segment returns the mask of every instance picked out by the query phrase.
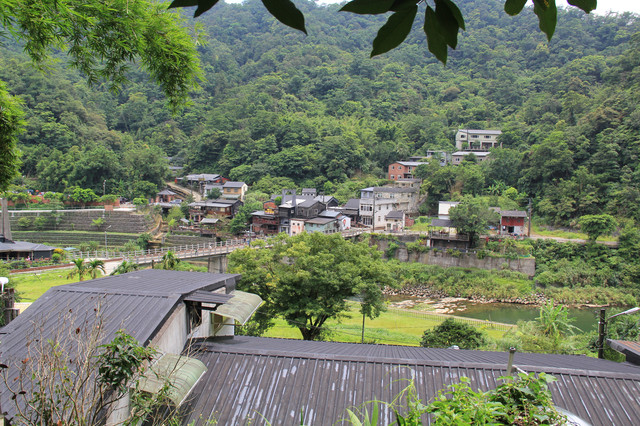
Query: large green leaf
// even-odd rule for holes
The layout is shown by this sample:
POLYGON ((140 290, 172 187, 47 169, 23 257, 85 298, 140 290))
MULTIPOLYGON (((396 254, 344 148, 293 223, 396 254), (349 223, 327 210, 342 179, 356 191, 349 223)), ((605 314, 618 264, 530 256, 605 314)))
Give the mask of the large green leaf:
POLYGON ((452 12, 446 0, 435 0, 436 7, 435 11, 436 19, 437 19, 442 36, 448 45, 455 49, 457 45, 457 36, 459 28, 458 21, 452 12))
POLYGON ((593 10, 597 7, 597 0, 567 0, 569 4, 577 7, 588 13, 593 10))
POLYGON ((550 40, 554 33, 557 21, 557 8, 554 0, 534 0, 534 13, 538 16, 539 22, 539 29, 547 35, 547 39, 550 40))
POLYGON ((391 8, 395 0, 353 0, 342 7, 339 11, 345 11, 354 13, 359 14, 379 14, 388 12, 391 8))
POLYGON ((169 10, 170 8, 187 7, 197 6, 198 4, 198 0, 175 0, 168 6, 169 10))
POLYGON ((506 0, 505 2, 504 9, 506 13, 512 16, 518 15, 521 12, 528 0, 506 0))
POLYGON ((194 14, 194 18, 199 16, 213 7, 220 0, 174 0, 169 6, 168 8, 189 7, 198 6, 194 14))
MULTIPOLYGON (((457 6, 453 1, 449 0, 441 0, 448 8, 450 12, 455 19, 459 28, 465 30, 465 24, 463 16, 461 12, 457 6)), ((438 6, 436 3, 436 14, 438 11, 438 6)))
POLYGON ((290 27, 301 31, 307 34, 305 26, 305 21, 304 16, 291 0, 262 0, 262 2, 269 12, 278 20, 282 23, 290 27))
POLYGON ((425 13, 424 31, 427 38, 428 49, 437 59, 446 64, 447 56, 448 55, 446 38, 444 38, 441 26, 435 11, 429 6, 428 6, 425 13))
POLYGON ((407 7, 400 10, 391 15, 385 24, 378 32, 376 37, 373 42, 373 48, 371 53, 371 57, 385 53, 400 45, 410 33, 418 8, 415 4, 411 7, 407 7))

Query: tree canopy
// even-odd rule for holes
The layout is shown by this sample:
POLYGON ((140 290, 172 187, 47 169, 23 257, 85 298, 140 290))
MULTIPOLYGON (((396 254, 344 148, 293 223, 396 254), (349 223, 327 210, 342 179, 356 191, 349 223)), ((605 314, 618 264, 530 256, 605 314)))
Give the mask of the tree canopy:
POLYGON ((381 287, 392 284, 392 278, 385 262, 381 259, 378 251, 364 243, 351 243, 337 234, 305 233, 293 237, 279 236, 271 242, 273 246, 268 249, 261 249, 263 242, 256 242, 253 247, 234 251, 229 257, 229 272, 242 274, 242 278, 238 285, 239 289, 257 294, 265 301, 265 305, 259 309, 254 318, 258 321, 257 332, 261 333, 272 325, 273 318, 280 315, 288 324, 299 329, 304 340, 314 340, 322 335, 326 321, 344 315, 348 309, 347 298, 357 297, 362 300, 361 313, 374 319, 384 307, 381 287))
MULTIPOLYGON (((59 51, 66 52, 73 67, 78 69, 92 86, 104 81, 112 91, 119 88, 128 80, 132 62, 138 60, 139 65, 160 87, 166 96, 169 106, 175 111, 187 103, 189 91, 197 86, 200 70, 194 41, 183 26, 184 22, 178 14, 167 12, 161 4, 146 0, 135 1, 115 0, 46 0, 35 2, 23 0, 4 0, 0 6, 0 35, 18 40, 35 65, 45 71, 50 65, 49 59, 59 51)), ((20 125, 20 103, 9 95, 4 84, 0 81, 0 169, 0 189, 4 189, 17 171, 17 156, 15 138, 20 125)))
POLYGON ((451 208, 449 212, 452 223, 459 233, 468 234, 471 242, 475 244, 478 235, 486 231, 490 223, 497 222, 499 215, 494 211, 490 210, 488 205, 481 199, 469 196, 465 196, 459 204, 451 208))

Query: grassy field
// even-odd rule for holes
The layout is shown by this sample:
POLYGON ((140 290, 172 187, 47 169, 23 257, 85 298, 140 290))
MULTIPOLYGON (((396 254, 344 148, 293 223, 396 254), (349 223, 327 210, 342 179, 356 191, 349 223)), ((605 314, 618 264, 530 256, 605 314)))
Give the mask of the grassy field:
POLYGON ((66 278, 71 269, 61 269, 56 271, 48 272, 14 274, 10 276, 10 281, 15 289, 18 293, 19 302, 33 302, 48 290, 49 288, 60 285, 78 282, 77 276, 73 278, 66 278))
MULTIPOLYGON (((532 223, 532 234, 534 234, 545 237, 553 237, 567 239, 578 239, 587 240, 588 238, 587 234, 584 233, 564 230, 552 230, 544 229, 539 225, 535 223, 532 223)), ((610 236, 600 236, 596 241, 606 242, 610 242, 617 241, 617 238, 610 236)))
MULTIPOLYGON (((418 346, 424 331, 432 328, 443 322, 441 318, 425 316, 421 318, 406 314, 387 311, 374 320, 365 319, 365 343, 372 343, 406 345, 418 346)), ((326 328, 331 330, 327 340, 345 342, 361 342, 362 318, 358 311, 358 306, 353 303, 351 312, 347 318, 343 318, 340 322, 333 320, 327 321, 326 328)), ((277 319, 274 326, 264 336, 271 337, 301 339, 300 331, 296 328, 289 326, 283 319, 277 319)), ((501 338, 505 332, 483 326, 479 328, 485 331, 487 335, 493 339, 501 338)))

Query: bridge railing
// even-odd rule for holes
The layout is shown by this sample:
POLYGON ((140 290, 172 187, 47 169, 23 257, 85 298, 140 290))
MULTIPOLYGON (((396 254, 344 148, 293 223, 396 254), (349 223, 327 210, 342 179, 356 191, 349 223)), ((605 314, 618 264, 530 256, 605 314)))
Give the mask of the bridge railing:
MULTIPOLYGON (((85 251, 74 251, 69 253, 69 258, 73 260, 81 258, 85 259, 89 258, 102 259, 120 259, 138 263, 151 263, 151 261, 160 261, 167 252, 172 251, 179 258, 188 258, 227 254, 234 250, 247 247, 252 241, 261 240, 266 240, 266 238, 256 237, 251 238, 242 238, 230 239, 222 241, 213 241, 205 243, 181 245, 177 246, 124 252, 112 250, 107 250, 101 249, 85 251)), ((351 237, 370 231, 363 229, 345 231, 341 234, 345 237, 351 237)))

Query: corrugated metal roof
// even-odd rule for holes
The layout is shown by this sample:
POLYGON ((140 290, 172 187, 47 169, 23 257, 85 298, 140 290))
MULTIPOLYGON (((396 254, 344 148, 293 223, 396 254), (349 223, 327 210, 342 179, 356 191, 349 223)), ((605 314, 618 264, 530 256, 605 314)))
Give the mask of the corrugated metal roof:
MULTIPOLYGON (((69 329, 83 333, 94 329, 98 323, 101 330, 101 344, 112 340, 118 330, 123 329, 141 343, 146 344, 152 339, 184 297, 198 290, 233 289, 239 275, 227 274, 216 274, 149 269, 51 288, 13 321, 1 329, 0 359, 6 364, 12 366, 29 356, 29 346, 38 340, 43 342, 52 339, 60 342, 63 346, 71 344, 68 337, 69 329)), ((15 408, 10 399, 10 394, 0 380, 1 406, 11 414, 15 408)))
POLYGON ((23 241, 13 241, 11 242, 0 242, 0 252, 32 252, 51 251, 55 249, 55 247, 50 246, 42 244, 34 243, 23 241))
POLYGON ((448 219, 442 219, 436 218, 431 220, 430 226, 445 227, 451 227, 452 225, 452 221, 448 219))
POLYGON ((228 187, 234 188, 238 188, 242 187, 246 185, 246 183, 242 182, 232 181, 228 181, 224 183, 223 188, 230 188, 228 187))
MULTIPOLYGON (((390 401, 413 379, 420 398, 429 403, 439 390, 465 376, 470 378, 472 387, 484 390, 495 388, 499 377, 506 374, 507 353, 391 346, 298 341, 237 336, 233 339, 205 341, 195 347, 201 351, 195 356, 203 361, 209 370, 193 392, 193 398, 185 408, 188 418, 185 423, 202 421, 214 416, 220 424, 244 424, 253 418, 252 424, 296 424, 302 412, 305 424, 329 424, 344 423, 345 410, 375 399, 390 401)), ((559 380, 551 386, 554 402, 596 425, 611 425, 640 424, 640 404, 636 398, 640 389, 640 368, 582 356, 576 356, 516 353, 515 364, 524 370, 551 373, 559 380)), ((381 423, 389 424, 395 419, 388 408, 380 411, 381 423)))
POLYGON ((504 217, 527 217, 527 213, 526 211, 522 211, 514 210, 513 211, 509 210, 499 210, 500 215, 504 217))
POLYGON ((460 129, 457 131, 461 132, 466 133, 487 134, 492 135, 499 135, 503 133, 499 130, 488 130, 468 129, 460 129))

